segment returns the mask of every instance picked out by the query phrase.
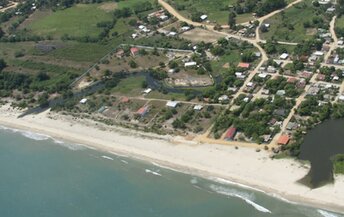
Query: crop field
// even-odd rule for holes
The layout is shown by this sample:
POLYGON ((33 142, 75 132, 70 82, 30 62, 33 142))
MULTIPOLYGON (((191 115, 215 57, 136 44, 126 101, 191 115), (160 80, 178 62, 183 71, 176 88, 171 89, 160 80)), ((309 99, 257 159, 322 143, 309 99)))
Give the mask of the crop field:
POLYGON ((263 39, 274 39, 279 41, 296 42, 300 42, 311 38, 315 35, 317 31, 317 27, 319 27, 319 23, 315 24, 317 18, 318 19, 323 20, 319 22, 323 22, 321 27, 327 27, 328 30, 329 19, 325 15, 325 9, 319 7, 317 8, 313 6, 311 0, 305 0, 307 1, 298 4, 284 11, 284 13, 280 13, 276 15, 265 21, 265 23, 271 24, 270 25, 269 31, 261 34, 263 39))

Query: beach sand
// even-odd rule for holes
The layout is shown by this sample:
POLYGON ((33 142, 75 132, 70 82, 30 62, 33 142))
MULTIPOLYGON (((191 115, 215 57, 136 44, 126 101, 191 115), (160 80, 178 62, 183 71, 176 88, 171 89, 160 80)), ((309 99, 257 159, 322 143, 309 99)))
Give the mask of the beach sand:
POLYGON ((309 165, 301 163, 291 159, 274 160, 269 158, 270 153, 265 151, 257 153, 255 149, 244 147, 236 149, 232 146, 203 144, 184 140, 180 137, 166 136, 160 136, 138 132, 131 130, 108 126, 88 120, 75 118, 50 112, 46 112, 36 115, 31 115, 18 119, 19 111, 12 109, 9 105, 5 105, 0 108, 0 125, 48 135, 56 139, 63 140, 85 145, 103 151, 115 153, 156 163, 182 171, 207 178, 221 178, 262 190, 269 194, 282 197, 292 201, 330 210, 344 213, 344 176, 337 176, 334 184, 312 190, 296 182, 308 173, 309 165))

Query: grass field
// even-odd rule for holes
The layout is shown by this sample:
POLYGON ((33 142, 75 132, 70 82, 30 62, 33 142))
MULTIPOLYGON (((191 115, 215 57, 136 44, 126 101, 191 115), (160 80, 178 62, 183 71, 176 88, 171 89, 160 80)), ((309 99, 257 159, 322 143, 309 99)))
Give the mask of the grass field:
POLYGON ((139 76, 141 77, 131 77, 121 80, 119 84, 113 89, 113 92, 127 95, 128 96, 139 96, 143 89, 142 86, 142 84, 145 79, 143 76, 139 76))
POLYGON ((65 34, 76 37, 87 36, 85 35, 96 37, 102 30, 96 26, 98 22, 105 21, 111 21, 112 17, 111 13, 105 11, 100 8, 101 4, 79 4, 75 6, 67 9, 54 12, 47 16, 45 16, 40 19, 33 20, 26 28, 29 29, 36 35, 47 36, 60 37, 65 34))
POLYGON ((335 25, 338 38, 339 37, 343 37, 344 35, 344 16, 342 16, 336 20, 336 25, 335 25), (337 29, 341 29, 340 31, 337 29))
MULTIPOLYGON (((207 14, 210 21, 218 23, 225 26, 228 22, 228 17, 229 13, 228 6, 235 6, 238 2, 242 2, 244 1, 230 0, 212 0, 211 3, 207 0, 170 0, 171 3, 172 1, 174 6, 178 11, 178 8, 185 8, 184 10, 180 10, 181 14, 187 17, 191 17, 191 13, 197 11, 207 14)), ((247 22, 254 19, 251 13, 246 13, 242 14, 238 14, 236 18, 237 23, 242 23, 247 22)), ((296 0, 287 0, 288 4, 296 0)))
POLYGON ((307 0, 288 9, 283 13, 278 14, 265 21, 265 23, 269 23, 271 25, 269 31, 265 33, 261 33, 262 39, 271 39, 273 38, 280 41, 297 42, 301 42, 302 40, 306 40, 312 38, 316 32, 316 28, 305 28, 303 23, 307 22, 312 23, 313 18, 321 18, 327 26, 329 24, 329 20, 325 17, 323 12, 319 8, 315 8, 312 4, 312 0, 307 0))

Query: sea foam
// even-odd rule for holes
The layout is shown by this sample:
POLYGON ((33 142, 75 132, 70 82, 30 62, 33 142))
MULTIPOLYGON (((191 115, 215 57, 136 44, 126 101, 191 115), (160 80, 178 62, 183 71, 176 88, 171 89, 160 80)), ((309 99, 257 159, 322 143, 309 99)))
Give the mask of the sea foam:
POLYGON ((102 155, 104 156, 100 156, 103 158, 108 160, 112 160, 113 162, 114 159, 108 156, 102 155))
POLYGON ((318 210, 318 214, 319 212, 322 216, 327 217, 339 217, 339 216, 327 211, 322 210, 318 209, 317 212, 318 210))
POLYGON ((220 186, 214 185, 210 185, 210 188, 217 193, 222 194, 224 195, 238 198, 244 201, 248 204, 255 208, 257 210, 261 212, 267 213, 271 213, 271 211, 264 207, 254 202, 252 197, 253 196, 246 193, 238 191, 234 189, 231 189, 220 186))
POLYGON ((151 174, 155 175, 156 176, 163 176, 159 173, 148 169, 145 169, 145 172, 151 174))

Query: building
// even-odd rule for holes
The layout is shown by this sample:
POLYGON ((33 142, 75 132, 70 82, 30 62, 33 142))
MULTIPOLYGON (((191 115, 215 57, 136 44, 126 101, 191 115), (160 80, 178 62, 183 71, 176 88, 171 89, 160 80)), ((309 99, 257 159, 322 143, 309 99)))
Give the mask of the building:
POLYGON ((250 64, 248 63, 240 62, 237 67, 241 68, 245 68, 246 69, 250 68, 250 64))
POLYGON ((130 101, 128 97, 124 97, 121 99, 121 103, 128 103, 130 101))
POLYGON ((176 108, 179 104, 181 102, 175 101, 168 101, 166 105, 168 107, 172 108, 176 108))
POLYGON ((80 104, 85 104, 88 100, 85 98, 84 98, 80 100, 80 104))
POLYGON ((234 140, 235 134, 236 136, 237 129, 233 127, 230 127, 227 131, 224 139, 228 141, 230 141, 234 140))
POLYGON ((149 108, 148 106, 143 106, 145 107, 141 107, 136 113, 137 114, 141 116, 141 117, 145 116, 148 112, 149 108))
POLYGON ((290 139, 291 138, 287 135, 282 135, 278 140, 278 144, 281 145, 287 145, 289 143, 290 139))
POLYGON ((190 67, 195 66, 198 64, 195 62, 187 62, 183 65, 186 67, 190 67))
POLYGON ((221 103, 229 101, 229 97, 227 95, 223 95, 219 97, 218 100, 220 103, 221 103))
POLYGON ((203 107, 202 105, 195 105, 194 108, 194 110, 199 111, 200 111, 204 108, 203 107))
POLYGON ((139 52, 139 48, 135 47, 133 47, 130 49, 131 55, 135 57, 138 53, 139 52))
POLYGON ((148 88, 144 90, 143 93, 147 95, 148 94, 153 90, 150 88, 148 88))
POLYGON ((281 60, 285 60, 288 59, 289 55, 288 53, 283 53, 280 57, 281 60))
POLYGON ((125 53, 123 49, 119 49, 115 54, 116 57, 121 58, 125 55, 125 53))
POLYGON ((205 15, 200 16, 200 18, 203 22, 204 21, 209 18, 208 17, 208 16, 204 14, 205 15))

